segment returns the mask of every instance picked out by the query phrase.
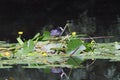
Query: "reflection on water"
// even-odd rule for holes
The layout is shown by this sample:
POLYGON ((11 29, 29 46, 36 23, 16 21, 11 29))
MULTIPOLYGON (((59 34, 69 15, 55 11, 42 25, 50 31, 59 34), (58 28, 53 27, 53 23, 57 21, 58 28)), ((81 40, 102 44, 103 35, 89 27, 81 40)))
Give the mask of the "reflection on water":
POLYGON ((92 65, 88 65, 91 63, 87 62, 86 61, 85 66, 84 68, 74 69, 69 69, 65 68, 63 69, 67 76, 69 76, 69 78, 63 77, 61 79, 61 73, 55 73, 49 72, 51 73, 45 73, 43 69, 24 69, 19 66, 15 67, 16 68, 4 69, 0 69, 0 80, 120 80, 120 63, 118 62, 110 62, 107 60, 96 60, 92 65))

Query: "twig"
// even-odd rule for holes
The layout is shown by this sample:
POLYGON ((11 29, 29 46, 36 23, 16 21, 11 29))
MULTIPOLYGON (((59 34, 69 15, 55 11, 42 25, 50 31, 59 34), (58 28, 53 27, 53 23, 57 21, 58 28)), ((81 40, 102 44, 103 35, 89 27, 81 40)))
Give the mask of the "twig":
POLYGON ((61 36, 62 36, 68 26, 69 33, 70 32, 71 32, 69 28, 69 24, 67 23, 64 28, 65 29, 61 29, 62 31, 60 35, 61 36))
POLYGON ((82 40, 94 39, 98 39, 107 38, 113 38, 115 36, 98 36, 100 37, 95 37, 83 38, 79 38, 82 40))
POLYGON ((61 80, 64 75, 67 79, 69 79, 69 75, 68 77, 67 75, 62 68, 61 78, 61 80))
POLYGON ((78 46, 78 48, 74 50, 75 51, 71 53, 70 56, 71 57, 74 53, 75 55, 75 53, 79 48, 78 46))

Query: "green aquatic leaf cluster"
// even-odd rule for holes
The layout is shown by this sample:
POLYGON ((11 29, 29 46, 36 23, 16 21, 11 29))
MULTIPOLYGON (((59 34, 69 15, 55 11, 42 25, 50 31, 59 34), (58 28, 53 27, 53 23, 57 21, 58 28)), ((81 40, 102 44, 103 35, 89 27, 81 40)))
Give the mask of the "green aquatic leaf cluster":
POLYGON ((0 42, 0 67, 2 68, 4 67, 2 66, 7 64, 9 66, 20 64, 21 64, 23 65, 23 68, 44 68, 59 67, 63 67, 74 68, 81 67, 82 63, 86 60, 91 59, 106 59, 115 60, 119 61, 118 57, 120 56, 120 51, 118 50, 114 47, 114 43, 97 43, 92 39, 88 42, 80 39, 81 37, 77 35, 71 36, 73 35, 57 36, 59 37, 54 36, 50 36, 50 32, 49 31, 45 31, 42 35, 39 33, 38 33, 31 39, 27 40, 23 40, 22 41, 21 36, 17 38, 18 43, 12 43, 0 42), (27 65, 24 65, 22 64, 26 64, 27 65))
MULTIPOLYGON (((29 68, 30 66, 33 67, 34 66, 39 67, 45 66, 44 67, 60 66, 65 67, 75 67, 76 65, 74 61, 70 62, 72 56, 71 55, 71 54, 75 54, 73 53, 77 52, 79 55, 82 49, 79 49, 76 51, 77 50, 75 49, 80 48, 81 45, 85 47, 82 41, 76 37, 74 36, 73 38, 71 35, 67 36, 63 36, 57 37, 50 36, 50 32, 49 31, 45 31, 41 36, 40 33, 37 33, 32 39, 26 40, 22 40, 20 35, 17 39, 18 43, 16 43, 12 46, 9 46, 13 44, 9 43, 10 45, 6 47, 2 46, 1 47, 1 54, 3 54, 0 58, 1 58, 2 63, 0 64, 29 64, 29 68), (8 54, 4 55, 7 51, 8 54), (42 65, 36 65, 38 64, 44 64, 42 65), (11 48, 13 49, 10 49, 11 48), (3 50, 5 51, 2 51, 3 50), (10 57, 7 57, 8 56, 10 57)), ((76 61, 82 62, 81 58, 80 58, 76 61)), ((7 45, 7 43, 6 43, 2 43, 0 44, 7 45)))

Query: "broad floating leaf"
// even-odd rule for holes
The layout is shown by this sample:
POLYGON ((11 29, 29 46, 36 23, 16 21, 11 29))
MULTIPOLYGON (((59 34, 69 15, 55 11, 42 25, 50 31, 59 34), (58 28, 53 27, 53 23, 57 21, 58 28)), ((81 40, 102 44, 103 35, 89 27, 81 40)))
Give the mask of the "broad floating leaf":
POLYGON ((82 45, 82 41, 79 39, 73 39, 69 41, 68 40, 67 49, 67 53, 71 53, 72 52, 80 46, 82 45))

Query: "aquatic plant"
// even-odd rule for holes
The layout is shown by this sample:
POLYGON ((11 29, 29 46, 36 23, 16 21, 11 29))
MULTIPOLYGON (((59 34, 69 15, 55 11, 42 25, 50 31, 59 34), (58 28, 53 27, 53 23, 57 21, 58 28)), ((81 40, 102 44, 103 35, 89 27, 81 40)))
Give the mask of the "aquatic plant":
POLYGON ((56 68, 60 67, 60 68, 64 67, 71 68, 78 68, 83 67, 82 64, 85 61, 89 59, 95 60, 96 59, 108 59, 111 61, 120 61, 119 57, 120 53, 120 51, 119 50, 115 48, 115 43, 96 43, 94 39, 90 38, 89 42, 86 41, 80 38, 84 36, 79 34, 78 34, 75 32, 70 32, 69 34, 63 35, 65 28, 60 31, 64 31, 62 32, 57 32, 54 28, 55 32, 53 30, 51 31, 45 31, 42 35, 39 33, 37 33, 32 39, 26 40, 24 40, 20 37, 23 35, 19 34, 19 36, 17 38, 18 43, 7 43, 3 41, 0 42, 0 68, 10 68, 14 65, 18 65, 18 64, 22 65, 22 68, 46 68, 44 69, 52 68, 56 68))

